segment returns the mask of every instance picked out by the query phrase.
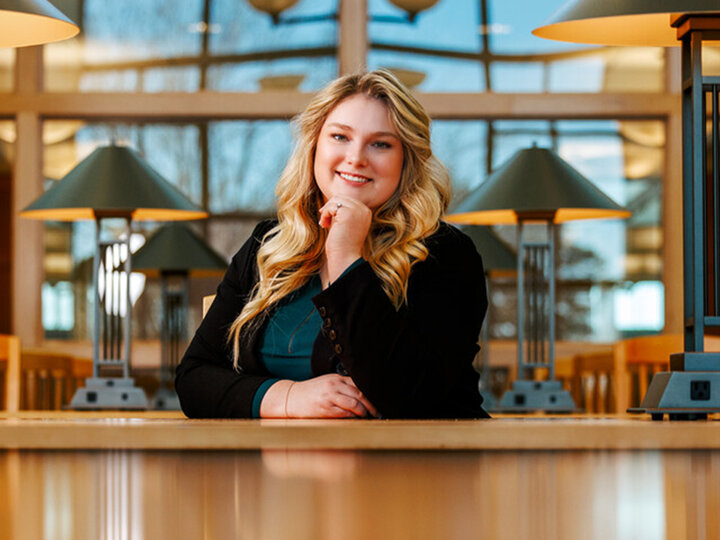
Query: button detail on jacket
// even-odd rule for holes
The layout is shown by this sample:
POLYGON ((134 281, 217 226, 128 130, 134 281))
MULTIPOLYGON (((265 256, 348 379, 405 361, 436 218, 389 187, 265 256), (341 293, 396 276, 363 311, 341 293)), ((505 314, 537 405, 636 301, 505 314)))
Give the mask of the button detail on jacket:
POLYGON ((337 336, 335 331, 334 330, 330 330, 328 333, 328 337, 332 340, 334 341, 335 340, 337 336))
POLYGON ((332 322, 330 318, 326 318, 324 321, 324 327, 329 328, 332 324, 332 322))
POLYGON ((335 344, 334 349, 335 353, 340 354, 341 354, 343 349, 341 345, 339 344, 335 344))
POLYGON ((318 313, 319 313, 321 317, 325 317, 327 313, 327 311, 325 307, 324 306, 320 306, 318 309, 318 313))
POLYGON ((339 375, 344 376, 348 376, 349 374, 342 364, 342 362, 338 362, 336 366, 336 371, 339 375))

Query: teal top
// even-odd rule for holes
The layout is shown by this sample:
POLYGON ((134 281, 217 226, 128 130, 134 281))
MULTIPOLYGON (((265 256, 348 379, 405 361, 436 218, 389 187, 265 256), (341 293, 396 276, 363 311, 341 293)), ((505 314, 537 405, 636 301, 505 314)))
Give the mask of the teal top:
MULTIPOLYGON (((310 281, 283 300, 278 308, 273 311, 265 327, 264 333, 260 342, 259 359, 265 366, 272 377, 260 385, 253 398, 252 413, 254 418, 260 418, 260 406, 265 393, 273 384, 281 379, 289 379, 295 381, 303 381, 313 377, 311 360, 314 342, 322 326, 322 319, 311 299, 322 291, 321 277, 315 275, 310 281)), ((347 268, 344 273, 349 271, 364 261, 361 257, 347 268)))

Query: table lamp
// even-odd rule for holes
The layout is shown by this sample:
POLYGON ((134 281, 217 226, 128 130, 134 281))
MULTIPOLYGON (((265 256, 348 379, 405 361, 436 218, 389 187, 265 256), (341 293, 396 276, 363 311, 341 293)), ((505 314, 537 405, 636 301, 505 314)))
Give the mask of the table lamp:
POLYGON ((78 26, 47 0, 0 0, 0 47, 20 47, 43 44, 71 38, 79 33, 78 26))
POLYGON ((561 41, 609 45, 682 46, 683 198, 684 351, 670 356, 670 371, 655 374, 640 407, 628 411, 649 413, 654 420, 662 420, 666 413, 671 420, 705 419, 708 413, 720 412, 720 353, 705 352, 703 342, 706 329, 720 329, 720 194, 720 129, 719 110, 720 77, 703 75, 703 42, 720 40, 720 4, 715 0, 619 0, 600 2, 596 0, 573 0, 565 4, 542 26, 532 31, 536 36, 561 41))
POLYGON ((518 365, 517 378, 510 389, 504 395, 497 410, 511 412, 538 410, 558 412, 571 412, 576 410, 572 397, 555 378, 554 366, 555 316, 555 276, 554 247, 555 225, 570 220, 627 217, 630 213, 618 205, 555 153, 547 149, 534 147, 519 151, 491 174, 481 186, 469 194, 446 219, 451 222, 470 224, 517 224, 517 278, 518 298, 517 321, 518 365), (529 241, 524 235, 525 227, 530 223, 545 224, 546 241, 529 241), (535 380, 537 368, 547 369, 547 380, 535 380))
POLYGON ((129 148, 114 145, 98 148, 82 161, 64 177, 20 213, 20 217, 58 221, 94 220, 96 224, 93 272, 94 308, 93 343, 93 376, 87 379, 85 386, 77 390, 71 402, 71 407, 78 409, 147 409, 147 399, 143 390, 135 386, 129 372, 130 364, 131 319, 130 276, 132 269, 130 242, 133 220, 167 221, 206 218, 207 213, 190 202, 185 196, 150 167, 139 155, 129 148), (102 240, 102 221, 111 218, 125 219, 125 232, 123 238, 102 240), (100 276, 100 266, 105 269, 100 276))
POLYGON ((161 279, 163 312, 161 332, 162 349, 159 388, 153 400, 153 408, 164 410, 180 410, 180 405, 173 385, 175 369, 179 363, 181 354, 187 343, 187 324, 189 281, 190 274, 194 277, 221 274, 227 267, 228 263, 187 226, 178 222, 161 228, 133 256, 134 269, 143 272, 151 278, 159 274, 161 279))
POLYGON ((508 273, 514 274, 517 266, 517 257, 515 252, 504 242, 497 235, 490 227, 477 225, 461 225, 460 229, 471 238, 478 252, 482 257, 485 274, 487 294, 489 303, 487 313, 480 333, 480 370, 479 387, 480 393, 483 397, 483 407, 490 412, 496 407, 496 399, 491 390, 489 350, 491 319, 492 293, 492 277, 508 273))

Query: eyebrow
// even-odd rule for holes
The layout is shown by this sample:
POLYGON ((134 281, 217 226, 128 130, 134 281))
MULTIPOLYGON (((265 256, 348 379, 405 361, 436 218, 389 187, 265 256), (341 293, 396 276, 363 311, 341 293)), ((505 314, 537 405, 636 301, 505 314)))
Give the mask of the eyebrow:
MULTIPOLYGON (((399 137, 395 133, 384 131, 380 131, 369 134, 372 136, 387 136, 392 137, 399 140, 399 137)), ((334 122, 329 124, 328 123, 328 127, 334 127, 344 129, 351 131, 354 131, 352 127, 346 124, 334 122)))

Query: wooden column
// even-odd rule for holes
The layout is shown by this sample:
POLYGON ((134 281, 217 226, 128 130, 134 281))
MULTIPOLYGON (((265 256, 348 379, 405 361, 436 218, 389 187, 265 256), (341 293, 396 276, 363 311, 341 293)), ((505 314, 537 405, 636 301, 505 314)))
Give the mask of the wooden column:
POLYGON ((340 0, 339 6, 338 39, 338 67, 339 75, 357 72, 366 69, 368 45, 367 32, 368 21, 367 10, 367 0, 340 0))
MULTIPOLYGON (((44 222, 19 218, 18 212, 43 193, 42 156, 42 123, 39 113, 31 111, 20 111, 16 116, 16 127, 15 158, 13 170, 12 191, 11 263, 12 285, 11 295, 12 331, 19 336, 23 347, 39 345, 43 339, 41 300, 41 289, 44 276, 43 264, 44 252, 44 222)), ((15 93, 22 96, 31 96, 42 92, 43 74, 43 48, 39 46, 18 49, 16 58, 15 93)))
MULTIPOLYGON (((663 250, 662 254, 663 266, 662 278, 665 289, 665 322, 664 333, 683 334, 683 257, 682 158, 682 110, 678 108, 668 114, 666 125, 665 164, 663 178, 662 211, 663 215, 663 250)), ((666 90, 674 95, 680 102, 681 61, 680 48, 666 49, 666 90)))
POLYGON ((11 186, 12 178, 12 171, 6 155, 0 153, 0 334, 10 334, 12 329, 10 300, 11 294, 11 263, 12 259, 11 248, 11 240, 12 208, 11 202, 12 192, 11 186))

